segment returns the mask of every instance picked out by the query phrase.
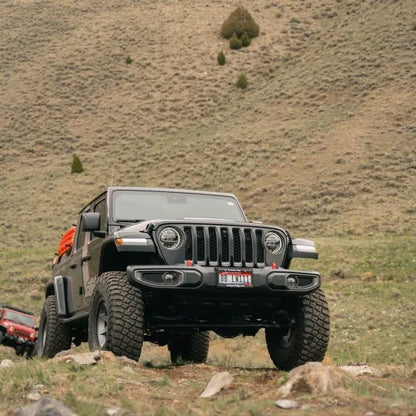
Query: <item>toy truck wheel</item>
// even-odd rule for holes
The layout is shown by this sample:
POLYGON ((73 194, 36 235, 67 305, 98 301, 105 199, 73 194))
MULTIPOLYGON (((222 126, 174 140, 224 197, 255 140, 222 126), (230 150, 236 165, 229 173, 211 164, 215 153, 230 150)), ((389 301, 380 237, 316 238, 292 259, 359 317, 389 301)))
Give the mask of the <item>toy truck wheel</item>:
POLYGON ((138 361, 140 357, 143 341, 143 304, 141 292, 140 290, 130 285, 124 272, 106 272, 101 275, 98 280, 93 293, 88 328, 89 345, 91 350, 98 349, 108 350, 119 356, 125 356, 134 360, 138 361))
POLYGON ((290 327, 274 329, 275 328, 266 328, 266 342, 270 356, 275 366, 281 370, 288 371, 309 361, 322 361, 326 352, 329 339, 329 312, 326 299, 320 288, 316 291, 293 299, 288 308, 288 312, 292 323, 290 327))
POLYGON ((3 332, 0 330, 0 346, 2 344, 4 336, 3 332))
POLYGON ((46 298, 41 314, 38 340, 36 349, 38 355, 47 358, 52 358, 59 352, 65 350, 70 349, 71 345, 71 338, 72 338, 70 329, 58 320, 56 302, 56 297, 52 295, 46 298))
POLYGON ((185 362, 200 363, 206 363, 209 347, 209 332, 203 331, 186 335, 182 337, 178 337, 175 341, 169 343, 168 347, 170 352, 171 360, 173 364, 180 364, 185 362))

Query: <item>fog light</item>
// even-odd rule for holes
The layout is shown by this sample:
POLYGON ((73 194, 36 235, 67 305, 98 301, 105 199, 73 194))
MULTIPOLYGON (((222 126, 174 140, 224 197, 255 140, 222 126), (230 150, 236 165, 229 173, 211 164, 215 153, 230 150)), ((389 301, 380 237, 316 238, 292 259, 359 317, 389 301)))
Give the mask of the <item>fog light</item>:
POLYGON ((294 288, 296 288, 298 285, 298 279, 294 276, 288 276, 287 279, 287 287, 291 289, 294 288))
POLYGON ((170 284, 174 282, 175 281, 177 277, 175 273, 173 272, 167 272, 162 276, 162 280, 166 283, 170 284))

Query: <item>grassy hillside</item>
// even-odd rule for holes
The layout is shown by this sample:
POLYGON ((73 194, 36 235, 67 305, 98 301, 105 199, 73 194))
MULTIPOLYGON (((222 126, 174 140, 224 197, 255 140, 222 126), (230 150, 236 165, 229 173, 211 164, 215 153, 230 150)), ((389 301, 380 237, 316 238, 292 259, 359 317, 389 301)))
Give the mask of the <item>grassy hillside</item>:
POLYGON ((317 235, 339 233, 364 234, 374 232, 410 233, 415 227, 416 168, 415 163, 416 102, 414 98, 416 37, 413 1, 319 1, 251 2, 250 9, 262 31, 249 48, 233 52, 219 34, 220 25, 235 5, 225 2, 124 2, 64 1, 44 1, 2 2, 0 26, 0 97, 1 227, 14 244, 31 245, 52 241, 76 218, 75 214, 88 199, 110 184, 179 187, 230 191, 236 193, 251 217, 283 225, 296 234, 317 235), (79 176, 69 174, 73 152, 79 155, 86 171, 79 176), (246 73, 250 86, 243 92, 234 86, 239 73, 246 73), (217 64, 216 55, 224 49, 228 62, 223 68, 217 64), (134 60, 129 66, 125 61, 128 55, 134 60))
MULTIPOLYGON (((50 275, 50 263, 62 233, 76 220, 79 208, 109 185, 174 187, 234 192, 251 218, 281 225, 299 237, 314 237, 322 257, 311 266, 322 272, 331 310, 332 339, 326 361, 335 363, 366 362, 381 368, 386 376, 366 388, 359 384, 352 389, 360 398, 353 407, 346 398, 333 397, 316 402, 311 397, 312 414, 328 407, 335 414, 364 414, 368 409, 383 414, 412 414, 415 408, 415 329, 416 130, 416 6, 414 0, 287 0, 277 1, 255 0, 245 4, 260 26, 260 34, 248 48, 232 52, 219 32, 222 23, 239 2, 214 1, 134 0, 104 2, 95 0, 7 0, 0 2, 0 292, 0 299, 40 311, 43 285, 50 275), (73 153, 78 154, 86 171, 70 175, 73 153), (239 74, 246 74, 249 87, 243 91, 234 86, 239 74), (217 53, 223 49, 228 63, 218 66, 217 53)), ((245 414, 272 414, 275 383, 270 361, 264 351, 264 338, 251 340, 214 341, 208 364, 220 369, 232 366, 239 375, 235 389, 207 405, 198 404, 196 414, 222 413, 227 408, 240 415, 242 401, 245 414), (262 368, 246 373, 240 367, 262 368), (260 380, 268 391, 259 389, 260 380)), ((97 377, 96 369, 85 371, 38 361, 31 368, 21 361, 19 369, 1 374, 0 402, 7 400, 6 413, 38 382, 82 414, 102 414, 102 407, 95 405, 106 382, 124 370, 110 362, 97 377), (79 386, 75 396, 60 385, 76 378, 79 386), (102 377, 91 397, 88 387, 102 377)), ((183 414, 189 410, 189 389, 178 395, 186 404, 170 406, 172 394, 194 373, 191 398, 196 398, 211 370, 168 368, 151 369, 136 379, 146 385, 142 389, 150 408, 137 402, 131 387, 120 388, 118 397, 105 389, 103 404, 114 403, 149 414, 183 414)), ((141 366, 167 366, 167 352, 147 346, 141 366)), ((12 352, 0 346, 0 357, 15 358, 12 352)), ((301 261, 294 266, 311 267, 301 261)))

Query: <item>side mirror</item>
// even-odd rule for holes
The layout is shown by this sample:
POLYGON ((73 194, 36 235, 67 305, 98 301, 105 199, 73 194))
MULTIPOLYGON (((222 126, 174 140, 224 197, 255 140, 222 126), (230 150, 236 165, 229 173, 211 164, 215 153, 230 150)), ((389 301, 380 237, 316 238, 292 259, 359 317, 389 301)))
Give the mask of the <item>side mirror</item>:
POLYGON ((100 228, 100 213, 94 212, 96 213, 86 213, 82 214, 81 219, 81 226, 82 231, 93 231, 91 232, 98 231, 100 228))

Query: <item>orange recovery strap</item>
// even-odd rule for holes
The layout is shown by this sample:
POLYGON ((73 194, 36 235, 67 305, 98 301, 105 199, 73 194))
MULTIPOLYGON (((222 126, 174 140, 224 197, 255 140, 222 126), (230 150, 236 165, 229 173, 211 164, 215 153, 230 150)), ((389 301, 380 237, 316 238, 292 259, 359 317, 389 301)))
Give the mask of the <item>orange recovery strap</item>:
POLYGON ((58 253, 57 251, 58 256, 61 256, 72 248, 75 232, 76 228, 75 226, 66 231, 62 237, 58 247, 58 253))

